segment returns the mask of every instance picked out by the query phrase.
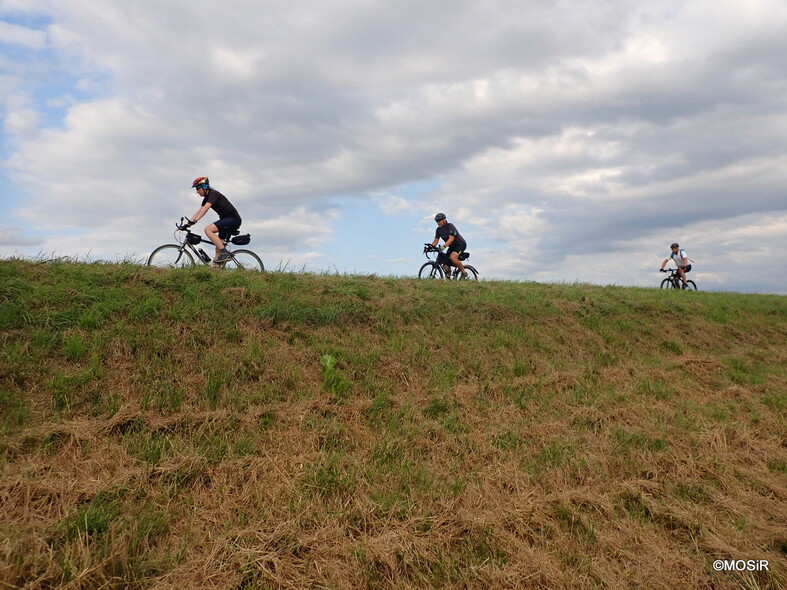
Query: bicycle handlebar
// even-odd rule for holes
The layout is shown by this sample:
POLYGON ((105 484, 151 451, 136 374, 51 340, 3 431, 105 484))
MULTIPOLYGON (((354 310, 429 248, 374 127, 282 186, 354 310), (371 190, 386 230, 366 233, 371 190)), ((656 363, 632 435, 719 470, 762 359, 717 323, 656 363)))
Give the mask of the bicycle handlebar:
POLYGON ((181 217, 180 222, 175 224, 176 228, 180 231, 184 231, 188 230, 189 227, 195 223, 188 218, 186 217, 181 217), (184 222, 185 219, 185 224, 184 222))
POLYGON ((442 250, 438 247, 434 246, 430 243, 425 243, 424 245, 423 252, 425 256, 429 259, 430 259, 430 253, 438 253, 442 250))

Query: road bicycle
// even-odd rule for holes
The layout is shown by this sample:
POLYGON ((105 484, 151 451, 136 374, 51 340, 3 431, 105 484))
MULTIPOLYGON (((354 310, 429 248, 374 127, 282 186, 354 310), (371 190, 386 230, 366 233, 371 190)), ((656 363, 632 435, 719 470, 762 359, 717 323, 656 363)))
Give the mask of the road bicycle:
POLYGON ((670 268, 668 269, 660 269, 661 272, 669 272, 670 276, 666 278, 661 282, 660 287, 662 289, 678 289, 697 290, 697 286, 693 280, 687 280, 687 285, 684 286, 680 278, 680 275, 677 268, 670 268))
MULTIPOLYGON (((428 279, 469 280, 478 280, 478 272, 473 266, 466 264, 463 265, 467 273, 467 277, 462 277, 460 269, 451 263, 447 256, 441 255, 441 249, 426 242, 424 245, 423 253, 429 261, 423 264, 420 269, 417 278, 428 279), (431 260, 430 254, 437 254, 435 260, 431 260)), ((460 260, 463 261, 470 257, 469 252, 462 252, 459 256, 460 260)))
MULTIPOLYGON (((212 265, 223 270, 264 272, 264 264, 257 254, 249 250, 243 249, 228 250, 230 258, 215 264, 209 254, 198 246, 203 243, 213 246, 212 242, 189 230, 189 225, 183 222, 185 218, 181 218, 176 225, 175 238, 178 244, 166 244, 158 247, 150 255, 147 261, 148 266, 167 268, 192 267, 198 262, 204 265, 212 265)), ((234 245, 247 245, 250 241, 250 234, 238 235, 240 230, 234 230, 229 240, 222 236, 222 241, 226 247, 230 242, 234 245)))

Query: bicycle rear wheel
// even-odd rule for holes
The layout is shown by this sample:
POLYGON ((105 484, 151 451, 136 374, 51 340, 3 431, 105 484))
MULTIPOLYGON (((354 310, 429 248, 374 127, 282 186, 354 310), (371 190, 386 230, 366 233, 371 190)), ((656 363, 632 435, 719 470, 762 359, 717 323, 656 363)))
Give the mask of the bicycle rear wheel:
POLYGON ((696 291, 697 289, 697 287, 694 281, 692 280, 687 280, 688 287, 687 288, 688 290, 692 290, 696 291))
POLYGON ((237 271, 264 272, 264 266, 262 260, 253 252, 249 250, 233 250, 231 253, 232 257, 221 265, 224 270, 237 271))
POLYGON ((194 266, 194 260, 191 254, 180 246, 173 244, 168 244, 156 248, 150 255, 147 261, 147 265, 162 268, 181 268, 194 266))
POLYGON ((428 262, 423 264, 419 271, 418 276, 419 279, 443 279, 443 272, 440 266, 435 262, 428 262))
POLYGON ((471 280, 478 281, 478 274, 477 270, 473 267, 465 264, 464 267, 468 274, 468 276, 465 280, 471 280))

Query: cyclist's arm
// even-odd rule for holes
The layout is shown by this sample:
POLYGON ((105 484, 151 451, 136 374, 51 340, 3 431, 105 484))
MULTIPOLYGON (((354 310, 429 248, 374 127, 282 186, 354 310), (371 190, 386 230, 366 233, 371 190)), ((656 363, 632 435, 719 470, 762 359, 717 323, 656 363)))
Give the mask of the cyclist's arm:
POLYGON ((661 264, 661 269, 662 271, 665 267, 665 266, 670 259, 669 258, 665 258, 663 262, 661 264))
POLYGON ((455 238, 455 236, 454 235, 450 235, 446 241, 445 239, 444 245, 446 248, 450 246, 453 242, 455 238))
POLYGON ((191 220, 195 223, 201 219, 211 208, 211 203, 207 203, 199 209, 192 217, 191 220))

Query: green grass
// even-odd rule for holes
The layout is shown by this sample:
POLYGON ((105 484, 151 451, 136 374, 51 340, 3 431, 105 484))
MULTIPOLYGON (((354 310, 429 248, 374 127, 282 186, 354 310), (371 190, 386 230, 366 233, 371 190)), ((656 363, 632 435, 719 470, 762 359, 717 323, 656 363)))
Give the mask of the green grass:
POLYGON ((0 261, 0 548, 0 578, 15 587, 131 588, 190 587, 210 579, 227 588, 540 588, 637 587, 644 578, 654 587, 736 587, 737 579, 712 573, 707 564, 720 557, 769 559, 773 567, 755 579, 760 589, 785 586, 785 433, 787 429, 787 301, 784 297, 558 284, 487 282, 452 284, 405 279, 275 272, 255 276, 218 273, 204 268, 164 271, 125 264, 0 261))

